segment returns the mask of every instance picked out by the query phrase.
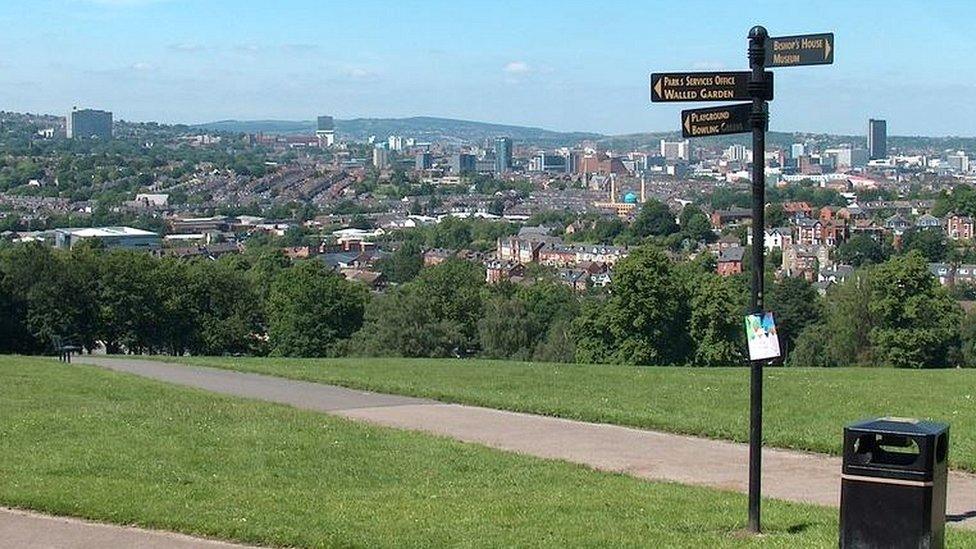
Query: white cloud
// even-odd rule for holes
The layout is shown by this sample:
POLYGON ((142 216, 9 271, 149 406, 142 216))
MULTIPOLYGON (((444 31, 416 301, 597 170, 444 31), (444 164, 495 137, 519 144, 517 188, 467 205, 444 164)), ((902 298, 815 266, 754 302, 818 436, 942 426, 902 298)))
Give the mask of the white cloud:
POLYGON ((504 72, 510 74, 525 74, 530 72, 531 68, 528 64, 523 61, 511 61, 504 66, 503 69, 504 72))
POLYGON ((143 62, 136 62, 130 67, 133 69, 139 71, 147 71, 153 68, 149 63, 143 62))
POLYGON ((239 53, 248 54, 254 54, 258 52, 261 48, 256 44, 250 43, 245 44, 239 44, 234 46, 234 50, 239 53))
POLYGON ((361 81, 371 81, 377 79, 379 75, 376 71, 360 66, 351 66, 341 69, 340 73, 347 79, 361 81))
POLYGON ((725 68, 725 64, 721 62, 717 61, 698 61, 693 63, 692 67, 696 70, 719 70, 725 68))
POLYGON ((188 53, 193 53, 201 51, 205 48, 202 45, 194 43, 178 43, 176 44, 172 44, 167 47, 171 50, 179 52, 188 53))

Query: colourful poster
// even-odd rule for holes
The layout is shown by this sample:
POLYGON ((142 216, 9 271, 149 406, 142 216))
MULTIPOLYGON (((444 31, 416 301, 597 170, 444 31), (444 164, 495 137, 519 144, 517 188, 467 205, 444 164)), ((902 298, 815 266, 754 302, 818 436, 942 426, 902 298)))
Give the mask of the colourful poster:
POLYGON ((772 312, 765 312, 745 316, 745 324, 750 360, 766 360, 781 357, 779 341, 772 312))

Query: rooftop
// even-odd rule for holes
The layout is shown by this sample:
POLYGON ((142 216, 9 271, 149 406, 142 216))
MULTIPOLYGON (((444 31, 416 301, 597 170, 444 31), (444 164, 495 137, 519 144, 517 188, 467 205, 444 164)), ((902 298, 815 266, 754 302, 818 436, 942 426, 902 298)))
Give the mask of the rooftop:
POLYGON ((57 230, 79 237, 110 237, 133 236, 157 236, 157 233, 135 228, 118 226, 116 227, 87 228, 80 228, 76 229, 70 228, 57 230))

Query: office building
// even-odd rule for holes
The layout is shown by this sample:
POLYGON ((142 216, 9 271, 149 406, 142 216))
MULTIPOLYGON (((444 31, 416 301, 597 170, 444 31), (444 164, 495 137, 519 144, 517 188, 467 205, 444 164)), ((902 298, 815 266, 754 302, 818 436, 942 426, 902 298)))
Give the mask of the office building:
POLYGON ((377 169, 381 170, 385 169, 389 167, 389 152, 386 148, 382 147, 374 147, 373 152, 373 164, 377 169))
POLYGON ((317 137, 319 146, 324 148, 333 146, 335 143, 335 139, 334 120, 332 116, 323 115, 318 117, 317 122, 316 138, 317 137))
POLYGON ((795 159, 806 155, 805 145, 802 143, 795 143, 791 145, 790 154, 790 158, 795 159))
POLYGON ((431 153, 427 152, 418 152, 415 157, 415 170, 419 171, 431 169, 432 165, 432 157, 431 153))
POLYGON ((859 168, 865 166, 867 161, 867 152, 863 149, 854 149, 848 146, 843 146, 839 148, 824 149, 822 156, 829 159, 833 167, 838 170, 845 170, 855 168, 859 168))
POLYGON ((512 160, 513 156, 512 141, 510 137, 500 137, 495 139, 495 172, 500 174, 512 171, 512 160))
POLYGON ((734 144, 725 151, 724 155, 728 160, 736 162, 750 162, 752 156, 751 151, 743 145, 739 144, 734 144))
POLYGON ((484 158, 476 158, 474 168, 477 173, 482 174, 492 174, 496 173, 497 162, 495 158, 489 156, 484 158))
POLYGON ((405 144, 405 140, 402 136, 391 135, 388 139, 388 146, 389 150, 398 151, 403 150, 405 144))
POLYGON ((112 127, 113 121, 111 112, 91 109, 79 109, 75 106, 66 118, 66 136, 70 139, 88 139, 95 138, 105 140, 112 139, 112 127))
POLYGON ((667 161, 675 161, 682 160, 686 161, 690 160, 690 142, 686 140, 678 142, 670 142, 663 139, 660 142, 660 153, 667 161))
POLYGON ((458 153, 451 158, 451 172, 458 175, 465 173, 475 172, 476 168, 476 158, 474 155, 465 153, 458 153))
POLYGON ((85 240, 99 240, 106 249, 115 248, 142 250, 158 250, 161 246, 161 238, 157 233, 129 227, 104 227, 100 228, 56 229, 55 238, 55 247, 69 249, 85 240))
POLYGON ((947 167, 951 170, 958 173, 964 173, 969 172, 970 166, 968 155, 962 151, 958 151, 954 153, 946 155, 947 167))
POLYGON ((868 124, 868 133, 867 137, 869 158, 872 160, 879 159, 883 159, 887 157, 887 135, 886 120, 869 119, 868 124))
POLYGON ((568 160, 567 156, 552 153, 540 152, 530 161, 529 171, 537 172, 560 173, 568 173, 568 160))

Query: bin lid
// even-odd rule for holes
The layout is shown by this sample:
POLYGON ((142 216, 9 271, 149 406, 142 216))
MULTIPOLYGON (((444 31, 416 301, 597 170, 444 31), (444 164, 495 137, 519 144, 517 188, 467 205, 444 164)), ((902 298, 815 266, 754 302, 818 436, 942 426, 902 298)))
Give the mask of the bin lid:
POLYGON ((849 424, 845 429, 850 430, 885 434, 925 436, 937 436, 949 430, 947 424, 907 418, 891 417, 880 417, 849 424))

